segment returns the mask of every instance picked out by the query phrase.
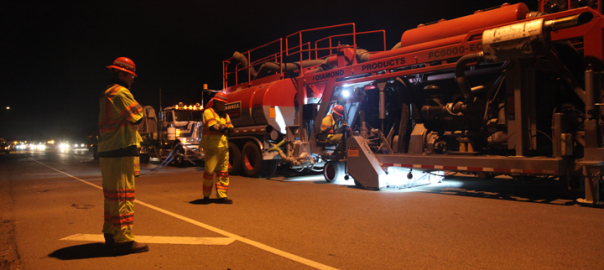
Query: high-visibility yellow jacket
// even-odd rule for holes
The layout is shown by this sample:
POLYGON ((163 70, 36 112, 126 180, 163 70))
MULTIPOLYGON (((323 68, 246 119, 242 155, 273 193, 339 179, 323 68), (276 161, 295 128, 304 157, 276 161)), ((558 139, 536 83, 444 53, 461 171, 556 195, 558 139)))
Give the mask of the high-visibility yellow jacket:
POLYGON ((338 124, 336 120, 334 119, 332 114, 330 114, 323 118, 321 126, 321 133, 326 133, 332 130, 335 132, 339 131, 338 130, 338 124))
POLYGON ((104 152, 127 147, 133 145, 139 146, 139 142, 142 140, 134 124, 143 117, 143 109, 133 97, 129 90, 122 86, 116 84, 104 91, 100 99, 100 111, 98 125, 100 133, 98 147, 98 152, 104 152))
POLYGON ((228 148, 228 137, 220 132, 214 131, 209 128, 216 124, 221 124, 226 125, 227 128, 232 128, 234 127, 231 122, 230 117, 225 112, 225 117, 221 117, 211 108, 209 108, 204 111, 203 118, 203 123, 202 136, 201 140, 200 147, 205 149, 213 147, 214 148, 228 148))

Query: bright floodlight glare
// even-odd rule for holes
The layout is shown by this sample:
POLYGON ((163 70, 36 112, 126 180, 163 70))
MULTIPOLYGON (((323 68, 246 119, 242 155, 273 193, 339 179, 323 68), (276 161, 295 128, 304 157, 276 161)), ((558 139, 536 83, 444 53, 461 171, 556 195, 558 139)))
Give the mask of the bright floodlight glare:
POLYGON ((278 125, 280 129, 281 133, 285 134, 286 132, 286 128, 287 124, 285 122, 283 115, 279 106, 275 106, 275 118, 274 118, 278 125))
POLYGON ((350 96, 350 92, 347 90, 343 90, 342 92, 342 96, 345 98, 349 97, 350 96))
POLYGON ((417 186, 428 185, 432 184, 441 183, 444 178, 444 171, 429 171, 415 170, 411 171, 409 168, 391 167, 387 167, 388 174, 386 180, 386 186, 400 189, 403 188, 409 188, 417 186), (409 175, 410 171, 412 173, 409 175))

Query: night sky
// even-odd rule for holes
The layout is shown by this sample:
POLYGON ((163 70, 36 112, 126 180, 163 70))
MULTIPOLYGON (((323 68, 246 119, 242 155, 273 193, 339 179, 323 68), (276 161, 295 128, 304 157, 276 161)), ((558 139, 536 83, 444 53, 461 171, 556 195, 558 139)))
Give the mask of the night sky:
MULTIPOLYGON (((116 57, 127 56, 136 63, 138 76, 135 80, 131 91, 139 103, 159 108, 159 89, 162 89, 162 103, 164 107, 180 102, 190 105, 200 101, 203 84, 207 83, 211 89, 222 89, 221 61, 232 56, 234 51, 245 51, 304 29, 354 22, 358 31, 386 29, 387 49, 396 44, 405 30, 415 28, 418 24, 468 15, 479 9, 488 8, 502 4, 503 0, 447 1, 437 0, 409 1, 205 1, 19 1, 2 0, 0 4, 0 92, 0 137, 15 140, 42 140, 73 136, 95 127, 98 115, 98 98, 106 86, 109 76, 106 68, 116 57)), ((537 10, 537 0, 525 1, 531 10, 537 10)))

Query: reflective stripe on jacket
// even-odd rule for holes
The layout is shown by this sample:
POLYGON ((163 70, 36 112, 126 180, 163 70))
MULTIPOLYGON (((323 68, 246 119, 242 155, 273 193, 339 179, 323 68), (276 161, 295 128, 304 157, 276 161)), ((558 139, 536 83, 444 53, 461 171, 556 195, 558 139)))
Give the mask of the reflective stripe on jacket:
POLYGON ((233 128, 230 118, 225 112, 224 117, 221 117, 211 108, 204 110, 203 119, 203 123, 202 136, 200 146, 205 149, 212 147, 217 148, 221 148, 223 147, 228 148, 228 137, 220 132, 214 131, 209 128, 216 124, 221 124, 226 125, 227 128, 233 128))
POLYGON ((116 84, 104 91, 100 99, 100 111, 98 125, 100 133, 98 147, 98 152, 104 152, 124 148, 133 145, 138 145, 142 139, 139 134, 134 123, 141 119, 143 116, 142 108, 132 95, 128 89, 122 86, 116 84))
POLYGON ((330 114, 323 118, 322 123, 320 129, 321 129, 321 133, 325 133, 330 131, 331 130, 337 131, 338 128, 337 123, 333 117, 333 116, 334 115, 330 114))

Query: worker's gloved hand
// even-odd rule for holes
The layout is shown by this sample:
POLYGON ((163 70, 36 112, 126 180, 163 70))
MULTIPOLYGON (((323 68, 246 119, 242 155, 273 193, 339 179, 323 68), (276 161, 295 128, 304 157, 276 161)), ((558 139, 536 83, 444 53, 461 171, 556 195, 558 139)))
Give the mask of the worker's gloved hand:
POLYGON ((343 133, 348 132, 350 129, 349 125, 347 124, 349 123, 344 122, 340 128, 340 132, 343 133))
POLYGON ((224 130, 225 126, 225 125, 220 124, 216 124, 210 127, 210 129, 213 129, 215 131, 222 132, 224 130))
POLYGON ((331 131, 330 129, 328 133, 330 134, 334 134, 335 132, 333 129, 331 131))
POLYGON ((225 127, 222 131, 222 135, 223 134, 228 136, 229 134, 230 136, 233 131, 233 128, 229 128, 225 127))

